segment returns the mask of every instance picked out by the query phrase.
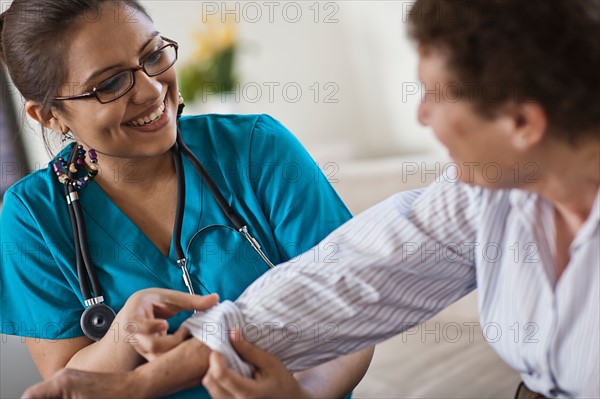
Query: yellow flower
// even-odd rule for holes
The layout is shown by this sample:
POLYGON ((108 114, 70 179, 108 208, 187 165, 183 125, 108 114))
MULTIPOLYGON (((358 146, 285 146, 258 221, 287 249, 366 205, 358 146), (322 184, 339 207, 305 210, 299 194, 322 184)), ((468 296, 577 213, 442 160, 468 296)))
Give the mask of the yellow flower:
POLYGON ((192 57, 193 61, 197 63, 202 63, 207 62, 223 51, 229 49, 235 44, 236 38, 235 20, 227 15, 225 21, 221 21, 219 17, 215 15, 205 16, 205 22, 200 21, 199 28, 195 30, 192 34, 196 45, 192 57))
POLYGON ((211 15, 206 17, 204 21, 199 23, 197 28, 192 33, 192 37, 195 44, 191 57, 188 61, 180 65, 178 69, 178 75, 180 90, 185 99, 192 102, 206 90, 206 86, 215 87, 217 91, 231 91, 235 82, 233 71, 235 61, 236 43, 236 29, 235 20, 231 18, 221 21, 218 16, 211 15))

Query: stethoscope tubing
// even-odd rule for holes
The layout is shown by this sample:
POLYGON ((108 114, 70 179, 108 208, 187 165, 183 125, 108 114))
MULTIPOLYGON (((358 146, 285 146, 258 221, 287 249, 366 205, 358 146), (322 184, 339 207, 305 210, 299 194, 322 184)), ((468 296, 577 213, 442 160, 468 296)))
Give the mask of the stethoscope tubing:
MULTIPOLYGON (((254 237, 252 237, 248 231, 247 225, 243 220, 232 208, 225 199, 220 191, 206 170, 193 153, 183 141, 178 126, 178 132, 176 144, 181 151, 185 154, 188 159, 193 165, 198 172, 216 200, 219 206, 223 212, 235 227, 238 233, 242 234, 270 268, 274 268, 274 265, 263 252, 260 246, 254 237)), ((183 182, 182 186, 186 185, 183 182)))
MULTIPOLYGON (((87 278, 87 274, 84 263, 83 258, 81 254, 81 245, 79 240, 78 225, 75 219, 76 218, 75 213, 72 206, 69 203, 68 209, 74 240, 75 253, 76 261, 76 266, 80 290, 85 300, 90 299, 92 296, 88 284, 87 278)), ((64 190, 67 201, 71 201, 67 187, 66 186, 64 190)))
MULTIPOLYGON (((77 272, 81 291, 85 301, 91 300, 94 297, 102 297, 102 292, 89 251, 83 213, 80 205, 78 193, 74 187, 67 185, 64 190, 66 196, 70 218, 74 236, 74 243, 76 255, 77 272), (89 283, 92 287, 92 293, 90 290, 89 283)), ((74 162, 78 149, 75 145, 68 159, 68 165, 74 162)), ((68 173, 69 177, 73 178, 73 174, 69 169, 68 173)))
POLYGON ((237 230, 241 232, 246 225, 246 224, 233 210, 227 202, 214 182, 206 170, 193 153, 183 141, 178 126, 178 131, 176 145, 180 150, 188 159, 201 176, 202 179, 209 189, 216 200, 219 206, 228 219, 230 220, 237 230))
MULTIPOLYGON (((89 250, 89 245, 87 245, 87 233, 85 228, 80 228, 81 223, 78 223, 78 234, 80 243, 85 243, 85 245, 80 245, 81 251, 81 255, 84 261, 85 268, 90 278, 89 279, 92 286, 94 297, 102 297, 102 290, 98 281, 98 279, 89 250)), ((77 220, 83 220, 83 213, 78 199, 71 203, 77 220)))
MULTIPOLYGON (((76 188, 67 184, 64 189, 74 240, 77 275, 79 282, 79 287, 83 297, 86 309, 83 314, 81 320, 82 329, 88 338, 98 340, 103 336, 114 319, 115 315, 114 311, 103 303, 104 299, 102 291, 89 249, 87 234, 83 213, 76 188)), ((235 227, 223 225, 242 235, 270 268, 275 267, 262 250, 257 240, 249 233, 247 225, 241 217, 236 213, 225 199, 215 183, 198 159, 183 141, 178 122, 176 141, 172 148, 174 163, 177 179, 177 188, 176 211, 173 232, 174 251, 178 265, 181 269, 184 282, 190 294, 195 293, 187 265, 187 259, 182 247, 181 238, 185 204, 186 188, 182 154, 186 157, 199 174, 227 218, 235 227)), ((75 145, 69 156, 67 171, 68 177, 73 179, 75 174, 70 171, 69 166, 74 162, 79 149, 75 145)), ((200 286, 206 289, 201 281, 200 286)), ((192 238, 196 238, 197 232, 192 238)))
MULTIPOLYGON (((172 148, 174 156, 174 163, 177 179, 177 192, 176 209, 175 220, 173 230, 174 250, 177 260, 185 258, 181 244, 181 238, 183 218, 186 191, 185 178, 183 170, 183 161, 179 150, 178 139, 172 148)), ((178 130, 178 137, 179 139, 179 128, 178 130)))
POLYGON ((195 294, 187 265, 187 259, 183 251, 181 243, 181 236, 183 216, 183 212, 185 201, 185 180, 182 157, 184 155, 200 175, 202 180, 206 185, 222 211, 229 220, 235 227, 236 231, 244 236, 250 244, 270 268, 275 267, 264 253, 256 240, 252 237, 248 231, 247 225, 244 221, 232 208, 228 203, 209 174, 195 155, 187 146, 184 142, 178 124, 177 127, 177 138, 172 150, 174 152, 175 166, 178 184, 176 215, 173 233, 174 237, 174 249, 177 259, 177 264, 181 269, 184 282, 190 294, 195 294))
MULTIPOLYGON (((176 142, 172 148, 177 179, 177 193, 176 212, 173 233, 174 251, 179 265, 185 275, 184 280, 189 290, 193 292, 191 281, 186 265, 186 257, 181 244, 181 238, 186 190, 182 153, 198 172, 224 214, 235 227, 236 232, 243 235, 263 260, 270 268, 274 267, 273 263, 269 260, 256 240, 249 234, 246 223, 235 212, 227 202, 206 170, 194 154, 183 141, 178 126, 178 132, 176 142)), ((76 189, 67 185, 65 191, 74 238, 75 253, 77 268, 77 273, 81 292, 86 301, 95 298, 102 298, 102 290, 98 280, 89 249, 83 214, 76 189)), ((70 155, 68 164, 72 163, 77 153, 77 147, 74 147, 70 155)), ((69 177, 73 176, 69 170, 69 177)))

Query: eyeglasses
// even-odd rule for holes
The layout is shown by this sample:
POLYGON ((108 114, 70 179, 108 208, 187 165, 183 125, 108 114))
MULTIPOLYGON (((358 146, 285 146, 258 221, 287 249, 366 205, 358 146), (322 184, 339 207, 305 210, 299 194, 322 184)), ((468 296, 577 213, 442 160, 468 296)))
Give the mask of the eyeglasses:
POLYGON ((177 61, 178 53, 178 44, 174 41, 161 36, 161 38, 168 43, 147 57, 136 67, 121 72, 105 80, 88 92, 72 96, 60 96, 53 98, 59 101, 72 100, 95 97, 100 103, 105 104, 116 100, 130 91, 135 86, 135 73, 140 70, 144 71, 149 77, 157 76, 169 69, 177 61))

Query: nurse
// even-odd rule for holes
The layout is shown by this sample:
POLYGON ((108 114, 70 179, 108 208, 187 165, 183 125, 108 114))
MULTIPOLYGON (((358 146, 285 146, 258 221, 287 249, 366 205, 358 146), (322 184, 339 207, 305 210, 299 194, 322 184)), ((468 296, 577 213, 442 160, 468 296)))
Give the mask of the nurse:
MULTIPOLYGON (((5 193, 1 224, 2 256, 1 279, 2 333, 25 337, 30 353, 44 379, 65 366, 88 371, 113 372, 131 370, 145 361, 132 347, 138 329, 151 328, 164 335, 167 325, 159 319, 153 327, 133 323, 140 308, 168 319, 168 331, 173 334, 193 310, 215 304, 216 297, 190 297, 176 262, 174 230, 178 188, 172 148, 176 140, 178 124, 183 141, 200 160, 230 207, 242 218, 272 264, 288 261, 312 247, 352 216, 298 141, 278 122, 267 115, 207 115, 176 118, 180 100, 174 67, 177 57, 177 43, 161 35, 138 1, 15 0, 0 18, 2 56, 14 83, 26 100, 25 111, 46 128, 72 140, 47 167, 25 177, 5 193), (118 314, 107 335, 95 342, 84 336, 79 320, 85 308, 77 272, 73 235, 63 182, 77 187, 90 254, 107 304, 118 314), (74 146, 81 146, 79 168, 84 177, 65 179, 71 165, 66 161, 74 146), (157 289, 143 295, 135 293, 150 287, 176 290, 180 293, 157 289), (115 18, 114 7, 120 7, 128 18, 115 18)), ((188 159, 182 158, 186 192, 180 243, 188 258, 188 268, 194 292, 204 295, 216 292, 222 300, 235 300, 247 286, 270 268, 241 234, 237 233, 188 159)), ((297 374, 293 394, 306 394, 305 384, 310 385, 313 393, 343 396, 356 385, 368 367, 373 348, 297 374)), ((209 397, 203 387, 182 392, 179 397, 209 397)), ((183 341, 186 332, 180 329, 172 338, 183 341)), ((332 246, 319 255, 335 257, 332 246)))

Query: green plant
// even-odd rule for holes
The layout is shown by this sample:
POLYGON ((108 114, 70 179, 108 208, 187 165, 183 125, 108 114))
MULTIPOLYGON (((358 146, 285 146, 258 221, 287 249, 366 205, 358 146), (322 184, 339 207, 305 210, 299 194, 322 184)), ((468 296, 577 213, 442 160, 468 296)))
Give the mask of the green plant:
POLYGON ((208 94, 232 91, 236 82, 234 70, 236 51, 236 42, 235 25, 231 20, 221 21, 209 18, 204 21, 194 35, 194 39, 196 46, 193 57, 178 68, 179 90, 186 101, 193 102, 199 98, 204 102, 208 94))

